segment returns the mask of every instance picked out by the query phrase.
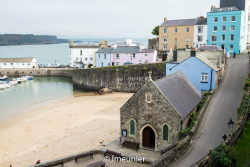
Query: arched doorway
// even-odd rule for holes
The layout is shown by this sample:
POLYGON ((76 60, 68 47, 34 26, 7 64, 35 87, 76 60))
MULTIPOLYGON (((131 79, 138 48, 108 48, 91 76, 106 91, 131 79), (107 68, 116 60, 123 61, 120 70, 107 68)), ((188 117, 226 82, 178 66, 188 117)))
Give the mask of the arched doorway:
POLYGON ((148 148, 154 149, 155 147, 155 134, 152 128, 148 126, 144 128, 142 134, 142 146, 148 148))

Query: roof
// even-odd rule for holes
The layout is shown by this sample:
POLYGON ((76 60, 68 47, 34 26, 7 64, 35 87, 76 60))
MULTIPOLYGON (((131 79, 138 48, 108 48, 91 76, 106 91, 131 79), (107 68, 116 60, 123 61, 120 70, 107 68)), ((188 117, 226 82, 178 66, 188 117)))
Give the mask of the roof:
POLYGON ((155 50, 153 49, 142 49, 141 48, 140 53, 154 53, 155 50))
POLYGON ((205 46, 201 46, 196 50, 203 51, 207 50, 210 51, 221 51, 222 50, 219 46, 215 45, 203 45, 205 46))
POLYGON ((0 58, 0 62, 5 63, 9 62, 12 63, 18 63, 29 62, 33 62, 31 61, 35 58, 33 57, 28 57, 24 58, 0 58))
POLYGON ((200 17, 196 19, 195 25, 207 25, 207 18, 201 17, 200 17))
POLYGON ((110 54, 113 52, 114 48, 101 48, 95 53, 99 53, 110 54))
POLYGON ((201 101, 202 97, 201 93, 186 77, 182 72, 178 72, 173 74, 172 74, 158 80, 154 81, 155 84, 169 102, 176 110, 179 114, 181 116, 182 120, 186 118, 199 103, 201 101))
POLYGON ((217 67, 210 61, 205 57, 203 56, 196 56, 196 58, 197 58, 205 64, 212 68, 213 70, 218 71, 219 71, 219 68, 217 67))
POLYGON ((234 7, 229 7, 219 8, 215 8, 211 9, 211 12, 214 12, 212 13, 217 12, 228 12, 235 11, 239 11, 239 9, 238 8, 233 6, 234 7))
POLYGON ((138 46, 118 46, 114 49, 113 53, 139 53, 140 49, 140 47, 138 46))
POLYGON ((195 25, 195 23, 196 19, 182 19, 178 20, 168 20, 162 23, 161 26, 190 26, 195 25))

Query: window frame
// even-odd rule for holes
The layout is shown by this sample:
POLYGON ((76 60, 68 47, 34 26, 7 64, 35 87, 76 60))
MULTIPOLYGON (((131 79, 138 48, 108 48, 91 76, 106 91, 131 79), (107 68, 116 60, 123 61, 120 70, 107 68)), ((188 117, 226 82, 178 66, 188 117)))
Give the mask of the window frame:
POLYGON ((129 119, 128 124, 128 135, 131 137, 136 137, 136 135, 137 129, 136 131, 137 125, 136 120, 134 118, 130 118, 132 119, 129 119), (131 124, 132 120, 134 123, 134 134, 131 134, 131 124))
POLYGON ((169 139, 170 134, 170 130, 171 130, 170 126, 166 123, 163 124, 161 130, 162 128, 161 132, 162 130, 162 138, 161 138, 163 142, 169 142, 170 137, 169 139), (164 139, 164 135, 165 137, 164 133, 164 129, 165 125, 167 128, 167 139, 164 139))
POLYGON ((208 73, 204 72, 202 72, 201 75, 201 83, 208 83, 208 73))

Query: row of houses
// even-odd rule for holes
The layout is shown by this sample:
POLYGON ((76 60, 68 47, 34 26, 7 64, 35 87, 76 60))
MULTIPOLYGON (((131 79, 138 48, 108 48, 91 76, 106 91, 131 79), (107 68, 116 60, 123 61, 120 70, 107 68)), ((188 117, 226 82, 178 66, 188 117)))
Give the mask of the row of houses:
POLYGON ((72 67, 83 68, 98 67, 113 66, 121 65, 134 64, 153 63, 157 61, 157 51, 153 49, 145 49, 140 45, 129 40, 125 43, 118 43, 114 44, 111 46, 105 45, 107 46, 101 46, 98 44, 70 44, 70 66, 72 67))
POLYGON ((8 69, 13 68, 36 68, 38 67, 38 63, 36 58, 31 57, 27 57, 25 58, 0 58, 0 68, 4 68, 8 69))
POLYGON ((221 7, 217 8, 214 6, 211 7, 211 11, 207 13, 207 18, 202 16, 197 18, 188 19, 170 20, 164 17, 164 22, 160 25, 159 32, 159 38, 157 39, 149 40, 149 48, 153 48, 162 51, 167 51, 177 49, 197 48, 201 46, 208 45, 217 45, 223 49, 227 52, 239 54, 245 50, 247 45, 250 44, 250 35, 249 8, 249 1, 244 1, 244 4, 238 5, 238 1, 235 1, 235 3, 227 3, 221 2, 221 7))

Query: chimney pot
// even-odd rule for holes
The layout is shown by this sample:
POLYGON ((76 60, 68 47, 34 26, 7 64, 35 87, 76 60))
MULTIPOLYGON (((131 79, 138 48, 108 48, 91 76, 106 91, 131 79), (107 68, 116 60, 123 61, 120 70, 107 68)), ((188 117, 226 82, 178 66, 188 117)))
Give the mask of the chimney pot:
POLYGON ((165 23, 167 21, 167 17, 165 17, 164 20, 165 23))

